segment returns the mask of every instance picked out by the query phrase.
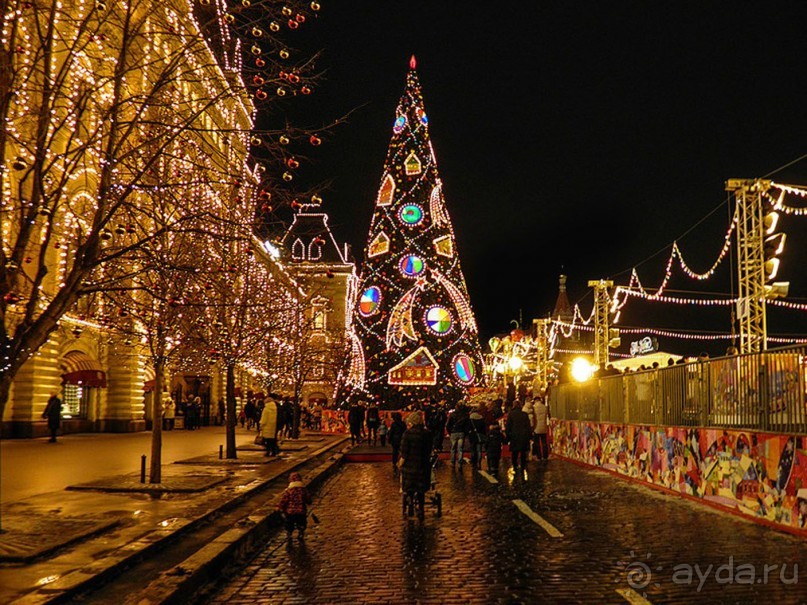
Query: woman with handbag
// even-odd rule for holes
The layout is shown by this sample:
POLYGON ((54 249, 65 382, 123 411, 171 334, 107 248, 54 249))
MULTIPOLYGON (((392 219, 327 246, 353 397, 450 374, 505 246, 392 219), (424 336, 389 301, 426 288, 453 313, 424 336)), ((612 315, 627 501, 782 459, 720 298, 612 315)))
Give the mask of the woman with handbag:
POLYGON ((277 439, 277 430, 278 408, 276 403, 272 396, 268 396, 265 401, 263 410, 260 419, 260 425, 259 436, 263 439, 263 444, 266 450, 265 456, 275 456, 279 454, 279 449, 277 439))

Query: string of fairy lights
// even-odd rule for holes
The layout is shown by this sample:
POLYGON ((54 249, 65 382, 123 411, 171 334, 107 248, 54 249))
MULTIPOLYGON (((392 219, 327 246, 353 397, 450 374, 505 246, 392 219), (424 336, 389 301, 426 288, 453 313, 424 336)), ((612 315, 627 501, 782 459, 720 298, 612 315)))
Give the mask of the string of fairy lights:
MULTIPOLYGON (((665 293, 676 266, 689 278, 698 281, 704 281, 713 276, 732 248, 733 236, 739 221, 738 207, 734 212, 723 238, 722 246, 711 266, 704 272, 694 271, 686 260, 677 241, 672 242, 670 253, 665 264, 665 271, 658 288, 651 290, 643 285, 636 268, 632 268, 628 285, 618 285, 608 299, 614 325, 618 323, 623 309, 631 298, 666 304, 708 307, 735 307, 739 301, 738 297, 715 297, 673 296, 665 293)), ((579 307, 576 303, 571 320, 551 319, 550 338, 553 353, 576 354, 575 350, 557 348, 558 334, 568 339, 577 331, 593 332, 595 328, 592 323, 595 312, 594 307, 585 319, 579 307)), ((794 195, 803 199, 807 198, 807 188, 771 182, 770 189, 763 194, 773 210, 793 216, 807 216, 807 206, 794 206, 786 203, 787 195, 794 195)), ((738 335, 729 333, 702 333, 668 329, 619 327, 620 333, 641 334, 686 340, 703 341, 734 340, 738 335)), ((778 298, 766 300, 767 305, 795 311, 807 311, 807 304, 778 298)), ((784 344, 798 344, 807 343, 807 338, 795 336, 768 336, 767 341, 784 344)), ((618 353, 611 352, 612 356, 622 356, 618 353)))
MULTIPOLYGON (((108 204, 120 211, 102 219, 105 226, 99 231, 102 250, 123 249, 154 234, 156 224, 140 210, 166 202, 168 189, 175 189, 171 205, 181 201, 190 215, 225 214, 234 220, 233 208, 228 206, 234 186, 238 191, 235 208, 248 197, 264 168, 259 164, 247 167, 249 148, 258 144, 252 132, 260 96, 257 76, 245 84, 243 56, 251 56, 253 72, 267 66, 267 42, 279 61, 287 61, 291 53, 272 36, 283 26, 294 30, 321 7, 318 2, 296 3, 295 8, 267 3, 262 14, 283 17, 268 24, 269 35, 258 26, 248 27, 249 53, 242 52, 242 36, 235 18, 253 4, 246 0, 228 6, 224 0, 198 0, 199 6, 210 7, 219 31, 215 51, 197 19, 196 2, 184 0, 154 5, 153 12, 139 10, 123 25, 111 13, 132 8, 124 3, 108 9, 105 2, 80 1, 50 12, 52 30, 64 40, 73 41, 47 59, 39 49, 41 30, 39 7, 33 3, 17 3, 1 16, 0 37, 5 47, 14 49, 13 67, 24 84, 15 89, 4 126, 8 139, 17 143, 3 166, 0 212, 36 224, 30 255, 22 259, 21 266, 41 261, 56 268, 39 284, 10 262, 5 267, 24 276, 14 290, 5 294, 7 333, 11 333, 30 309, 40 314, 47 311, 60 290, 66 288, 77 256, 73 253, 94 230, 101 198, 99 183, 106 178, 108 204), (29 141, 30 119, 38 110, 40 78, 29 75, 49 69, 60 100, 54 104, 45 139, 42 207, 21 198, 22 181, 38 158, 37 145, 29 141), (101 140, 108 135, 109 115, 118 106, 136 116, 148 114, 141 129, 131 128, 131 151, 110 161, 101 140), (148 186, 145 169, 149 145, 163 146, 164 155, 152 168, 166 177, 166 185, 148 186), (138 42, 132 56, 122 57, 121 40, 128 35, 137 36, 138 42), (114 86, 117 64, 128 59, 126 75, 120 76, 120 88, 114 86), (82 107, 91 90, 92 111, 77 110, 82 107), (181 137, 184 132, 197 133, 199 141, 181 137), (118 204, 124 196, 130 196, 130 204, 118 204)), ((58 322, 79 337, 85 328, 102 335, 113 329, 111 302, 102 297, 92 299, 90 312, 63 314, 58 322)), ((262 260, 272 268, 259 278, 261 287, 268 290, 280 282, 290 292, 302 290, 270 253, 262 260)), ((284 82, 276 96, 312 92, 293 66, 278 75, 284 82)), ((4 255, 10 258, 22 222, 4 219, 0 225, 4 255)), ((111 277, 102 265, 83 285, 94 289, 111 277)), ((200 258, 207 255, 212 267, 225 261, 207 248, 200 250, 200 258)), ((242 205, 243 224, 252 225, 251 204, 242 205)), ((136 320, 131 329, 142 343, 145 324, 136 320)), ((0 371, 10 368, 11 358, 5 350, 0 371)), ((38 355, 42 350, 22 349, 17 354, 38 355)), ((318 145, 322 140, 312 135, 310 145, 318 145)), ((247 263, 264 266, 249 255, 247 263)), ((161 312, 155 307, 151 312, 158 321, 161 312)), ((257 239, 251 247, 264 250, 257 239)))

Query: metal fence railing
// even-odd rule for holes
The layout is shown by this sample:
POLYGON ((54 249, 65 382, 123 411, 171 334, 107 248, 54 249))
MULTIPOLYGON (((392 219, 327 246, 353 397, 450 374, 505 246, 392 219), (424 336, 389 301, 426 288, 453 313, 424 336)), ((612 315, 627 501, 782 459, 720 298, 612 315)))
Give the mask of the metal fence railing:
POLYGON ((784 433, 807 433, 807 345, 798 345, 754 354, 736 355, 593 379, 584 383, 568 383, 551 386, 549 393, 550 411, 557 419, 615 423, 748 429, 753 429, 784 433))

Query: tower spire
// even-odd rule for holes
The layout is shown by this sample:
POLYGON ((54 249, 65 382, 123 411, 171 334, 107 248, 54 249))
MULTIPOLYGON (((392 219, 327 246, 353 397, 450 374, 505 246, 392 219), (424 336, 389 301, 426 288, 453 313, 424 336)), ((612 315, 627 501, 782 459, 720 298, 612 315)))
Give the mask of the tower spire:
POLYGON ((416 69, 416 59, 414 54, 412 54, 409 62, 410 68, 411 69, 416 69))

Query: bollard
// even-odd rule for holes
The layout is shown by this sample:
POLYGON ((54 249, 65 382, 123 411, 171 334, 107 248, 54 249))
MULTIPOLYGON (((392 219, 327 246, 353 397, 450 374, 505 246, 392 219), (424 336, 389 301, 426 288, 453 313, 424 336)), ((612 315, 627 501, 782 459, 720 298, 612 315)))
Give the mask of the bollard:
POLYGON ((145 484, 146 480, 146 459, 147 459, 146 455, 141 455, 141 471, 140 482, 145 484))
POLYGON ((219 459, 223 459, 223 445, 220 445, 219 448, 219 459))

